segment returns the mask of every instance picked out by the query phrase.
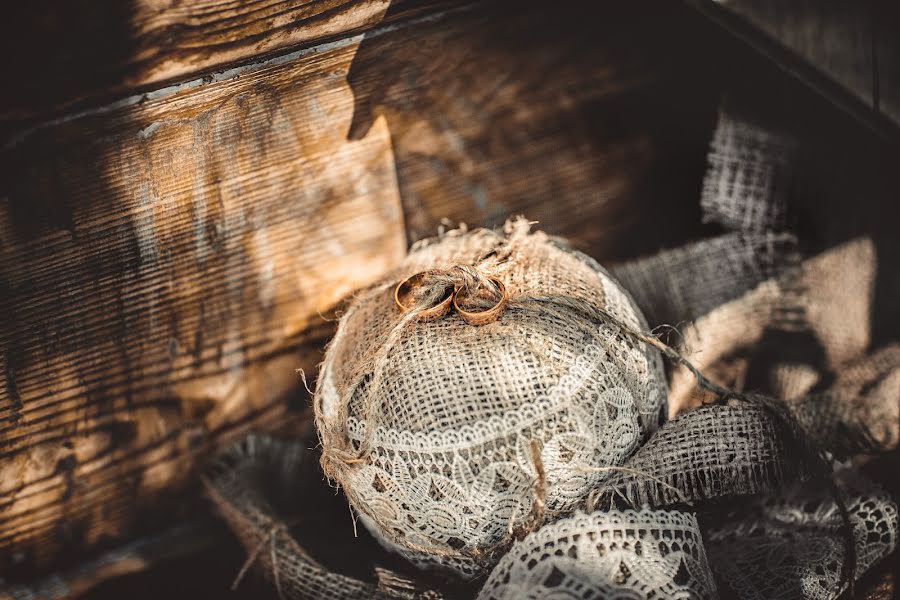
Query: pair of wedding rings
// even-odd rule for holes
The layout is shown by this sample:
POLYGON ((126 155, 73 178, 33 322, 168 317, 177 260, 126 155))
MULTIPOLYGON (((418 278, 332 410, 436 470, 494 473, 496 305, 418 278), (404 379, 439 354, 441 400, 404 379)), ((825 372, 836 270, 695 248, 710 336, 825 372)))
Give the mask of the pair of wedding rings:
MULTIPOLYGON (((424 309, 418 313, 418 319, 425 321, 432 321, 442 318, 453 308, 465 322, 471 325, 479 326, 495 321, 505 309, 509 299, 508 293, 504 284, 495 277, 488 278, 497 288, 501 297, 496 303, 487 309, 478 311, 468 311, 459 306, 459 298, 465 288, 448 286, 444 297, 431 307, 424 309)), ((415 284, 422 281, 430 273, 426 272, 419 272, 403 280, 394 289, 394 300, 397 307, 404 312, 413 308, 402 303, 401 298, 409 293, 415 284)))

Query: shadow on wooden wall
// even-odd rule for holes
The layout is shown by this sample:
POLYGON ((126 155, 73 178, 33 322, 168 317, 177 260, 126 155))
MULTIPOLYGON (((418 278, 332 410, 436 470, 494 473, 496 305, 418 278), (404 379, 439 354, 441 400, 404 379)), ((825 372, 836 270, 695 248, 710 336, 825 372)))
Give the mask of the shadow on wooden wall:
POLYGON ((272 430, 297 421, 308 400, 296 368, 313 372, 331 325, 323 316, 351 291, 378 276, 400 259, 406 247, 387 132, 377 128, 362 141, 346 141, 353 101, 344 76, 356 44, 333 46, 321 64, 302 50, 285 62, 263 60, 217 76, 209 75, 68 112, 66 107, 102 87, 128 87, 118 71, 137 62, 127 41, 134 30, 126 5, 98 17, 86 9, 86 22, 67 20, 68 9, 48 5, 46 13, 28 12, 68 28, 66 36, 41 40, 58 61, 41 65, 55 75, 97 64, 96 80, 45 78, 34 63, 11 73, 23 77, 23 96, 10 96, 10 105, 47 111, 42 118, 27 117, 0 144, 0 554, 0 574, 19 579, 81 559, 87 553, 172 522, 197 499, 197 465, 252 429, 272 430), (95 16, 106 36, 93 46, 95 16), (31 96, 46 102, 32 107, 31 96))
POLYGON ((511 214, 524 214, 545 230, 564 235, 601 260, 632 256, 677 243, 697 233, 699 185, 718 98, 716 83, 695 68, 705 52, 702 37, 692 35, 696 26, 680 7, 651 1, 627 4, 576 2, 552 8, 538 1, 490 3, 447 10, 453 17, 427 21, 401 33, 365 33, 347 77, 356 99, 350 139, 364 135, 378 115, 387 118, 410 241, 433 235, 442 219, 478 226, 498 226, 511 214))

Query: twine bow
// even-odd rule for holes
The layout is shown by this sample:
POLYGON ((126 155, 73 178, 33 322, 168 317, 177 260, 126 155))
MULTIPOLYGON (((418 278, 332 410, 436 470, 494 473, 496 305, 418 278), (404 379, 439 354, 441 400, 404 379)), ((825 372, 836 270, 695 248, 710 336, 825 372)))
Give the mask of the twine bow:
POLYGON ((483 325, 496 321, 504 311, 509 301, 509 294, 506 287, 500 279, 485 274, 476 267, 461 265, 445 270, 430 270, 417 273, 401 281, 394 289, 394 303, 403 312, 415 311, 416 319, 422 321, 439 320, 453 310, 466 322, 475 326, 483 325), (466 307, 461 306, 461 298, 466 307))

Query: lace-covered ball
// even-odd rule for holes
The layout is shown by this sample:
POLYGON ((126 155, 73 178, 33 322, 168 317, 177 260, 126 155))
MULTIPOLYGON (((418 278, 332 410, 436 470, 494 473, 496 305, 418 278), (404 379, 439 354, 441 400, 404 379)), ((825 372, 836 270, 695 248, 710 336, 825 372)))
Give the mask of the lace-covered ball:
POLYGON ((486 230, 452 232, 414 247, 402 266, 384 283, 360 293, 350 305, 327 352, 316 393, 316 423, 321 440, 323 469, 342 486, 360 519, 381 542, 419 566, 447 568, 468 579, 483 574, 518 531, 531 530, 580 506, 592 489, 611 474, 607 467, 621 464, 664 419, 666 392, 660 357, 628 337, 602 313, 635 330, 647 327, 628 295, 594 261, 520 222, 507 224, 506 235, 486 230), (453 306, 440 318, 425 319, 400 309, 393 300, 397 283, 421 271, 451 273, 462 264, 503 283, 510 300, 496 321, 478 326, 468 323, 453 306))

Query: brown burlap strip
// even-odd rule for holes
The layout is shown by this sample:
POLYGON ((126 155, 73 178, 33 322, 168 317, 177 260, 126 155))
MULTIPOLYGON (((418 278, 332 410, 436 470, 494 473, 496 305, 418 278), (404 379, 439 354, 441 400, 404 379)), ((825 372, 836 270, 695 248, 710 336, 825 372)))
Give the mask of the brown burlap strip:
MULTIPOLYGON (((737 359, 743 362, 745 368, 736 370, 730 379, 716 379, 720 384, 741 388, 749 371, 756 371, 758 376, 753 385, 779 398, 790 399, 813 392, 815 387, 830 378, 837 379, 845 368, 864 358, 871 341, 871 312, 875 265, 875 250, 870 240, 858 238, 789 267, 778 279, 766 281, 739 298, 724 304, 682 328, 682 351, 687 359, 703 372, 713 375, 724 365, 737 359), (805 347, 807 356, 797 356, 805 347)), ((677 367, 670 377, 670 415, 699 404, 702 397, 695 395, 696 382, 691 371, 677 367)))
POLYGON ((875 453, 896 450, 900 439, 900 344, 892 344, 843 367, 830 387, 823 391, 816 391, 789 402, 790 409, 806 432, 822 447, 841 457, 862 453, 875 453))
MULTIPOLYGON (((772 307, 781 297, 781 289, 777 281, 768 280, 740 298, 727 303, 680 329, 680 350, 685 359, 696 368, 721 385, 742 391, 748 364, 742 353, 760 342, 769 330, 772 319, 772 307)), ((675 363, 669 377, 669 417, 672 418, 681 412, 701 405, 710 399, 704 390, 700 388, 693 370, 675 363)))
POLYGON ((736 299, 765 281, 781 275, 797 264, 796 241, 793 236, 782 232, 787 222, 787 197, 791 167, 796 145, 788 136, 771 131, 746 116, 724 107, 720 111, 719 118, 708 156, 708 169, 704 178, 701 202, 704 222, 718 223, 733 232, 664 251, 655 256, 628 262, 610 270, 632 295, 652 325, 674 325, 695 319, 726 303, 736 299))
POLYGON ((708 156, 708 169, 704 179, 701 198, 704 222, 716 222, 730 229, 751 232, 776 231, 784 228, 787 221, 787 199, 790 183, 793 158, 796 152, 796 142, 783 133, 776 132, 724 106, 720 111, 717 125, 708 156))
POLYGON ((669 324, 673 325, 693 320, 755 288, 762 282, 777 276, 796 263, 796 242, 792 235, 783 233, 761 232, 757 233, 731 233, 691 243, 681 247, 664 251, 654 256, 624 263, 611 268, 610 273, 627 289, 652 325, 669 324))
POLYGON ((664 425, 631 458, 594 492, 588 504, 588 511, 610 505, 618 498, 635 507, 649 506, 654 508, 673 504, 690 503, 722 497, 769 492, 804 474, 804 466, 799 458, 789 431, 763 407, 741 404, 736 406, 722 405, 708 406, 684 413, 664 425))
MULTIPOLYGON (((330 571, 310 556, 290 533, 290 526, 296 524, 281 517, 273 507, 274 496, 289 495, 291 490, 301 490, 315 483, 321 477, 314 468, 314 461, 303 460, 307 450, 302 442, 284 442, 257 435, 252 435, 221 458, 204 479, 207 493, 217 510, 237 536, 248 553, 248 559, 235 580, 236 586, 251 567, 259 569, 273 585, 279 597, 294 600, 438 600, 442 597, 439 593, 419 587, 416 583, 401 575, 384 569, 378 569, 370 582, 330 571)), ((301 515, 297 518, 313 519, 314 515, 301 515)))
MULTIPOLYGON (((822 316, 837 319, 838 315, 809 309, 821 306, 822 287, 830 284, 823 278, 822 283, 803 296, 789 300, 801 308, 802 319, 810 323, 804 332, 794 335, 786 334, 767 307, 779 304, 784 297, 784 287, 777 282, 766 282, 742 298, 722 306, 683 329, 684 357, 695 367, 721 384, 739 389, 748 375, 756 374, 753 385, 767 389, 770 394, 785 401, 806 434, 820 447, 838 456, 887 451, 897 448, 900 437, 900 351, 895 343, 831 367, 830 350, 846 344, 847 338, 837 334, 847 325, 837 320, 832 327, 822 316)), ((679 364, 673 371, 670 380, 670 416, 704 402, 704 394, 698 393, 695 372, 679 364)), ((803 264, 804 280, 817 270, 818 258, 803 264)))

